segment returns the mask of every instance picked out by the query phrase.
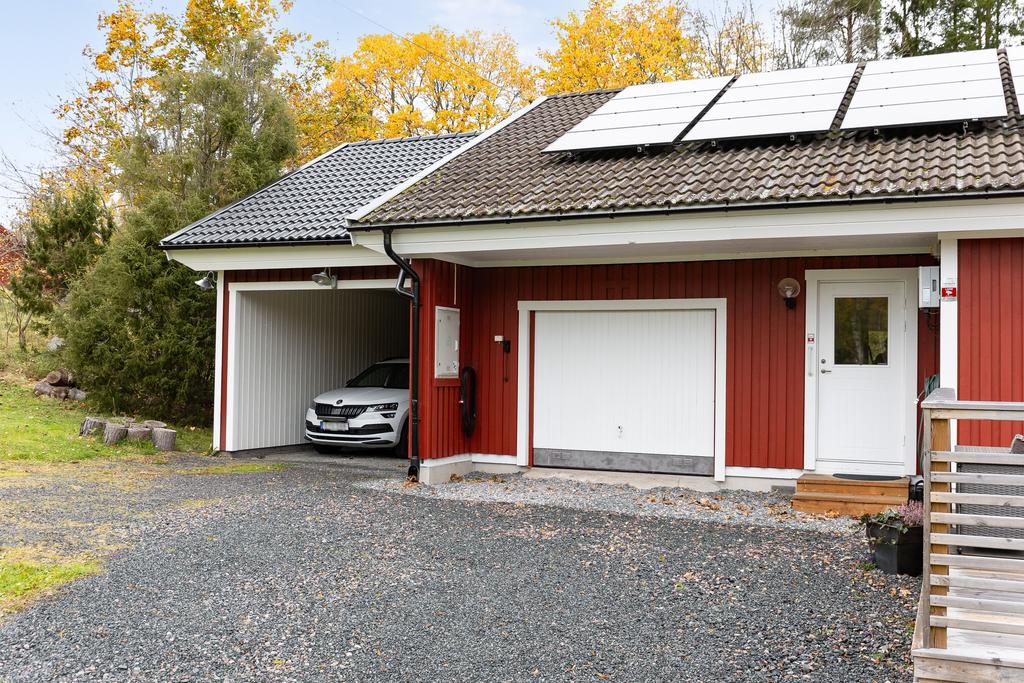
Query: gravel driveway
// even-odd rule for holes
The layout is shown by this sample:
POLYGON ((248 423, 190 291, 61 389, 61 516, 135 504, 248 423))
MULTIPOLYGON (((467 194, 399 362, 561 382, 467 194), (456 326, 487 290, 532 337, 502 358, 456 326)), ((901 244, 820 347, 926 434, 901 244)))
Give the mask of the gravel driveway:
POLYGON ((640 492, 633 489, 511 477, 447 485, 435 491, 401 486, 403 463, 388 459, 343 458, 298 464, 279 471, 209 477, 168 476, 160 481, 160 496, 182 486, 181 498, 211 501, 194 509, 157 512, 132 532, 127 548, 111 556, 102 573, 79 581, 0 624, 0 681, 537 681, 910 681, 908 649, 919 582, 862 571, 863 542, 837 523, 763 524, 757 508, 778 503, 744 493, 718 500, 675 490, 640 492), (670 515, 648 509, 703 507, 699 515, 670 515), (738 505, 752 517, 724 514, 738 505))

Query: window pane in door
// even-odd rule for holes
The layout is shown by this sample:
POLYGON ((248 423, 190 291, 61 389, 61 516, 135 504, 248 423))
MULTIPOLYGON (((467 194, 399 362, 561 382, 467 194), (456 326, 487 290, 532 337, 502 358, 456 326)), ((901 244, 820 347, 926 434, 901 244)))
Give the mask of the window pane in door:
POLYGON ((888 297, 836 297, 835 302, 835 328, 834 332, 835 346, 835 365, 886 365, 888 348, 888 297))

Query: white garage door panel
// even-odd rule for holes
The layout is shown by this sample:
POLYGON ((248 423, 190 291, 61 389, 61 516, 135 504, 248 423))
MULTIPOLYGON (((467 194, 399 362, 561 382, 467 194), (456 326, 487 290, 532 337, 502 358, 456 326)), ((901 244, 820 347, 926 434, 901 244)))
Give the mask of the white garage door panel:
POLYGON ((534 393, 534 448, 567 451, 713 457, 715 444, 715 312, 711 310, 649 310, 639 311, 539 311, 535 318, 534 393))

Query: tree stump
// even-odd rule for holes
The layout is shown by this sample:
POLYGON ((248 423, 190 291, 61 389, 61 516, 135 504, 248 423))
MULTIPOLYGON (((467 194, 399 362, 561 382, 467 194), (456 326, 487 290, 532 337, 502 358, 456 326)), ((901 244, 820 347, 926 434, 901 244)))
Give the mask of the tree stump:
POLYGON ((53 388, 45 379, 37 382, 34 387, 34 391, 35 395, 43 395, 50 396, 53 388))
POLYGON ((145 420, 142 424, 152 429, 162 428, 167 428, 167 424, 163 422, 156 420, 145 420))
POLYGON ((58 369, 47 374, 45 378, 46 382, 53 386, 60 386, 71 387, 75 385, 74 377, 72 373, 64 369, 58 369))
POLYGON ((175 450, 176 440, 176 430, 160 427, 156 427, 152 429, 152 440, 153 444, 158 450, 165 451, 171 451, 175 450))
POLYGON ((105 430, 107 420, 103 418, 91 417, 87 416, 83 421, 80 430, 80 436, 90 436, 105 430))
POLYGON ((104 430, 104 444, 109 445, 113 445, 124 439, 127 435, 128 429, 125 425, 116 423, 108 420, 104 430))
POLYGON ((132 425, 127 428, 127 440, 132 443, 138 443, 151 440, 151 428, 141 425, 132 425))
POLYGON ((79 401, 84 401, 87 396, 87 392, 81 390, 76 388, 68 388, 67 394, 67 398, 72 400, 79 401))
POLYGON ((50 396, 55 399, 64 401, 68 396, 69 388, 62 386, 53 386, 50 391, 50 396))

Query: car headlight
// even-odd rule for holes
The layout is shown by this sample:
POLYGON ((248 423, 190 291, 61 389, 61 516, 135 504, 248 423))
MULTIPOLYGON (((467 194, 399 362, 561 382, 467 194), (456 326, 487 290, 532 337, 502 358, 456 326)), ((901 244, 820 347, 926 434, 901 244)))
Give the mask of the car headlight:
POLYGON ((369 406, 368 411, 371 412, 377 412, 396 411, 398 407, 398 403, 387 403, 385 404, 380 404, 369 406))

